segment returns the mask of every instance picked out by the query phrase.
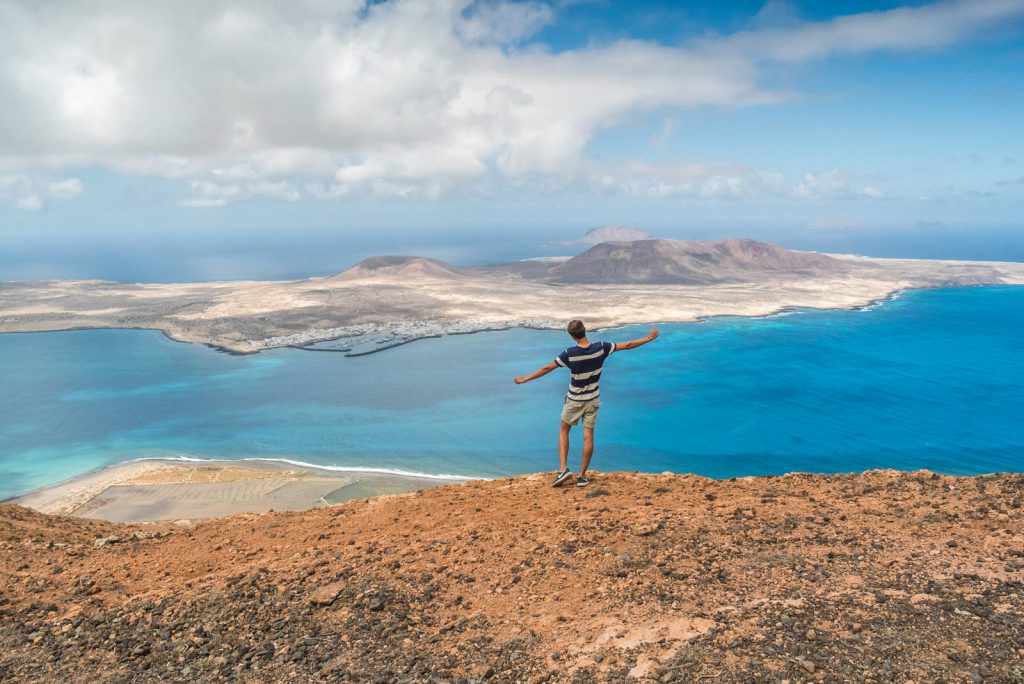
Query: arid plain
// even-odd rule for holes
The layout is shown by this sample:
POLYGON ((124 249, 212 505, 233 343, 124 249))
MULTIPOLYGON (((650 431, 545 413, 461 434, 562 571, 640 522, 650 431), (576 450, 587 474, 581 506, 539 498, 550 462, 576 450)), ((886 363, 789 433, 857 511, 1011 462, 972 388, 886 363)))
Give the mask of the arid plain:
POLYGON ((458 269, 436 260, 419 257, 373 257, 336 275, 292 281, 239 281, 173 284, 137 284, 91 280, 0 282, 0 332, 46 331, 79 328, 154 328, 179 341, 206 344, 239 354, 272 348, 368 334, 385 335, 399 343, 421 337, 516 327, 561 328, 570 318, 583 317, 593 328, 652 322, 685 322, 718 315, 765 316, 791 307, 852 308, 866 305, 903 289, 986 284, 1024 284, 1024 263, 889 259, 797 252, 749 240, 706 242, 643 240, 601 243, 571 259, 531 261, 458 269))

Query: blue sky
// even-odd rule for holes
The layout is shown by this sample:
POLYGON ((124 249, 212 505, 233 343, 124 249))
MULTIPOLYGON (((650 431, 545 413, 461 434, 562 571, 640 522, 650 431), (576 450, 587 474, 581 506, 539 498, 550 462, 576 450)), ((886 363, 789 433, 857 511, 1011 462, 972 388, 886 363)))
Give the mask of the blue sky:
POLYGON ((754 237, 802 248, 845 249, 886 255, 1024 259, 1024 0, 917 2, 521 2, 312 0, 287 4, 226 0, 220 3, 8 2, 0 11, 0 279, 46 277, 204 278, 289 277, 341 269, 362 253, 414 250, 466 263, 499 256, 504 244, 515 258, 602 224, 632 225, 669 237, 754 237), (156 253, 179 265, 154 271, 156 253), (461 248, 489 241, 489 250, 461 248))

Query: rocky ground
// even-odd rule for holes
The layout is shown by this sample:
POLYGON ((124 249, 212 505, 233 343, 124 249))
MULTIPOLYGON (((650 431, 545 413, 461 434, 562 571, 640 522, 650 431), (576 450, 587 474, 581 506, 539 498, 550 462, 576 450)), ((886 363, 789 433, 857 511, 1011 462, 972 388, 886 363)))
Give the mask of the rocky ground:
POLYGON ((138 681, 567 682, 1024 682, 1024 474, 969 478, 877 471, 859 475, 795 475, 720 481, 679 475, 596 474, 589 487, 552 489, 547 475, 469 483, 305 512, 243 515, 195 524, 130 526, 44 515, 16 506, 0 506, 0 680, 24 682, 138 681))

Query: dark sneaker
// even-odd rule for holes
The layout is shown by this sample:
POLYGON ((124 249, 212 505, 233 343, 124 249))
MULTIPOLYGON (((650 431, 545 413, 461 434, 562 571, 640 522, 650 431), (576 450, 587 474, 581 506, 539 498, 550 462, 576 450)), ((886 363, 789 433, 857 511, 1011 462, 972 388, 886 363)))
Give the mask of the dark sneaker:
POLYGON ((576 486, 581 487, 587 486, 589 484, 589 480, 584 476, 580 475, 576 481, 576 486))
POLYGON ((552 486, 557 487, 564 483, 568 479, 571 477, 572 473, 570 470, 566 469, 557 473, 557 474, 552 486))

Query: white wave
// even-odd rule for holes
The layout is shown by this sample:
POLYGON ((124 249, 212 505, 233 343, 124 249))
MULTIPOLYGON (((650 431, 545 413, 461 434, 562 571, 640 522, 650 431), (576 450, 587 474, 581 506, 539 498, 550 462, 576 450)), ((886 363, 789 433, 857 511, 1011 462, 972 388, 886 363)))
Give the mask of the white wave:
POLYGON ((234 463, 252 461, 283 463, 300 467, 339 472, 365 472, 427 479, 450 480, 490 479, 486 477, 451 474, 438 474, 376 467, 324 465, 284 458, 250 457, 235 459, 209 459, 180 455, 167 456, 142 457, 131 459, 125 462, 150 461, 175 461, 209 463, 234 463))

